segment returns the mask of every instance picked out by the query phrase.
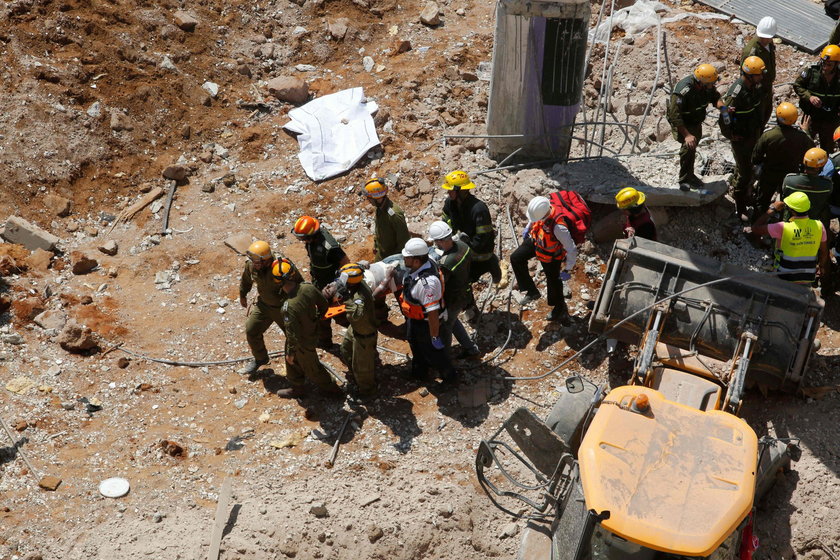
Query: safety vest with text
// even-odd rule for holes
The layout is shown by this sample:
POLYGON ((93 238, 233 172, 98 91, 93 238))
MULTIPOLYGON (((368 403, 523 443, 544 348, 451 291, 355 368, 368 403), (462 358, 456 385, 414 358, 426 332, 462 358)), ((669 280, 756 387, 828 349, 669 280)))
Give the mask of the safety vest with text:
POLYGON ((822 225, 820 221, 804 217, 802 218, 793 218, 789 221, 784 223, 781 239, 775 257, 775 267, 782 279, 801 284, 812 284, 816 276, 816 268, 822 236, 822 225))
POLYGON ((407 274, 404 279, 402 292, 399 296, 400 308, 404 316, 409 319, 418 320, 425 320, 427 317, 426 306, 432 305, 438 303, 442 312, 445 306, 442 297, 444 290, 444 280, 439 268, 434 261, 428 260, 429 266, 424 266, 416 277, 407 274), (429 277, 438 276, 441 286, 441 299, 424 304, 416 299, 412 293, 414 287, 419 282, 425 285, 429 283, 429 277))
POLYGON ((533 223, 529 234, 534 243, 536 258, 542 262, 560 261, 564 261, 566 257, 566 251, 562 244, 555 236, 553 231, 555 226, 554 220, 550 219, 542 220, 533 223))

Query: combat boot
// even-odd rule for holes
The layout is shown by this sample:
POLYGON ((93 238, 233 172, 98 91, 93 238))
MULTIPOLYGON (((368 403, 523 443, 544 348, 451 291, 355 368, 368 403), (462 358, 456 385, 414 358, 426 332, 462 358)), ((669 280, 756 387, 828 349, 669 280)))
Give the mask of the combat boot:
POLYGON ((259 360, 251 359, 246 362, 244 366, 237 371, 238 374, 243 375, 250 375, 256 373, 260 367, 269 363, 268 360, 259 360))
POLYGON ((277 390, 277 396, 281 398, 300 398, 306 396, 306 389, 303 387, 299 387, 296 386, 288 388, 277 390))

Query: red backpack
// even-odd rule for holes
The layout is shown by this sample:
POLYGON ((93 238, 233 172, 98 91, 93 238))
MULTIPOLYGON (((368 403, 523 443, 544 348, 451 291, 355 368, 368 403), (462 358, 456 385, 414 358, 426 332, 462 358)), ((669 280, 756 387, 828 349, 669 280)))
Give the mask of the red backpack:
POLYGON ((551 217, 556 221, 562 218, 573 239, 576 244, 581 244, 585 239, 585 235, 588 230, 591 223, 591 211, 583 198, 577 192, 571 191, 557 191, 549 196, 550 203, 552 207, 551 217))

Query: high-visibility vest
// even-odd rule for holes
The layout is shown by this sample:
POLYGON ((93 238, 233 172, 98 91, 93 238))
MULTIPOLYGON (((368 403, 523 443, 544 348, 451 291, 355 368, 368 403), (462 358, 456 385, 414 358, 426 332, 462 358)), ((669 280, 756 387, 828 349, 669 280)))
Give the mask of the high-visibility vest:
POLYGON ((444 291, 444 281, 439 269, 435 262, 430 260, 429 262, 430 266, 420 271, 416 278, 409 274, 405 276, 402 292, 399 296, 400 308, 404 316, 409 319, 420 320, 425 320, 427 316, 424 305, 413 296, 412 291, 417 282, 427 284, 429 277, 437 276, 441 284, 441 299, 431 303, 438 303, 442 311, 445 305, 442 298, 444 291))
POLYGON ((782 279, 801 284, 811 284, 816 276, 816 268, 822 236, 822 223, 804 216, 803 218, 793 218, 789 221, 784 223, 780 242, 775 254, 775 267, 782 279))
POLYGON ((560 261, 564 261, 566 257, 566 251, 562 244, 555 236, 553 230, 555 226, 555 222, 549 219, 535 222, 531 227, 530 236, 534 243, 536 258, 542 262, 560 261))

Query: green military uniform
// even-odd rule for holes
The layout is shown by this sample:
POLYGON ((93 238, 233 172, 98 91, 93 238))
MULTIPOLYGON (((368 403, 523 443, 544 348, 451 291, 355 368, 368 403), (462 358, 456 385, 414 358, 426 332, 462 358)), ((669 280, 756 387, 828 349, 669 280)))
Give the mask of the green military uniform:
POLYGON ((444 277, 444 291, 443 296, 446 313, 445 325, 446 345, 451 346, 451 336, 455 336, 463 351, 469 354, 478 354, 479 350, 460 321, 457 315, 472 302, 472 293, 470 283, 470 271, 472 264, 472 252, 469 246, 462 241, 453 239, 453 246, 448 250, 444 252, 439 261, 439 265, 444 277))
POLYGON ((375 317, 372 292, 366 282, 362 281, 348 300, 344 302, 346 309, 346 316, 350 324, 346 331, 341 346, 342 357, 350 366, 361 394, 366 395, 376 394, 376 381, 374 371, 376 352, 378 322, 375 317))
POLYGON ((809 135, 797 127, 781 124, 763 133, 757 141, 752 156, 752 163, 761 167, 756 196, 756 212, 766 211, 774 193, 780 192, 783 181, 786 175, 797 172, 807 150, 814 147, 814 143, 809 135))
POLYGON ((287 379, 293 388, 302 388, 307 377, 321 389, 334 390, 336 384, 319 360, 315 349, 318 341, 318 322, 329 306, 321 291, 311 284, 305 282, 296 286, 282 306, 283 318, 285 323, 286 341, 285 349, 286 357, 293 357, 293 363, 286 363, 287 379))
POLYGON ((752 157, 753 149, 763 129, 762 116, 760 112, 763 95, 763 90, 760 83, 748 88, 742 76, 734 82, 723 98, 723 104, 735 110, 729 113, 731 121, 729 125, 724 124, 722 117, 720 123, 723 134, 730 139, 734 158, 736 163, 736 168, 733 178, 733 196, 736 202, 737 212, 745 213, 749 195, 749 191, 753 178, 752 157))
POLYGON ((685 143, 685 138, 678 130, 681 126, 686 128, 690 134, 696 137, 698 142, 702 137, 702 123, 706 116, 706 109, 709 104, 715 105, 721 97, 717 89, 707 89, 693 76, 688 76, 677 83, 670 98, 667 113, 667 119, 671 126, 672 135, 682 145, 679 153, 680 169, 679 182, 685 182, 694 177, 694 166, 696 151, 688 148, 685 143))
POLYGON ((761 109, 762 115, 762 125, 767 124, 773 109, 773 85, 775 81, 776 73, 775 46, 772 39, 766 47, 761 44, 759 37, 754 36, 745 46, 742 51, 740 64, 743 65, 745 59, 751 56, 757 56, 764 62, 765 66, 764 76, 762 82, 762 87, 764 91, 764 96, 761 109))
POLYGON ((400 253, 410 237, 408 230, 404 213, 402 209, 386 197, 384 203, 376 207, 375 216, 375 233, 374 237, 375 259, 379 261, 391 255, 400 253))
POLYGON ((823 76, 821 64, 815 64, 802 71, 800 75, 794 82, 794 90, 799 98, 799 105, 804 114, 811 117, 811 134, 819 140, 820 147, 830 154, 834 149, 833 133, 840 120, 837 113, 840 108, 840 70, 835 70, 834 76, 830 82, 823 76), (819 108, 814 107, 809 100, 813 96, 818 98, 822 101, 823 107, 819 108))
MULTIPOLYGON (((313 241, 306 244, 306 250, 309 257, 312 282, 320 291, 329 284, 334 281, 346 255, 340 245, 334 238, 327 229, 321 226, 313 241)), ((317 328, 320 335, 319 345, 325 348, 331 347, 332 341, 331 319, 323 319, 317 328)))
POLYGON ((258 297, 256 304, 252 306, 245 324, 246 338, 255 361, 260 365, 268 363, 269 359, 263 336, 272 323, 277 323, 280 328, 284 330, 284 321, 281 307, 286 300, 286 295, 274 281, 270 265, 258 270, 254 268, 253 263, 249 260, 245 266, 240 281, 239 294, 241 299, 245 299, 252 288, 256 284, 258 297))
MULTIPOLYGON (((808 215, 811 219, 822 220, 826 224, 828 217, 828 208, 830 199, 832 195, 833 184, 830 178, 818 175, 811 175, 803 173, 788 174, 783 181, 782 192, 782 200, 794 192, 804 192, 808 197, 811 204, 808 215)), ((783 219, 787 220, 789 216, 785 215, 783 219)))

